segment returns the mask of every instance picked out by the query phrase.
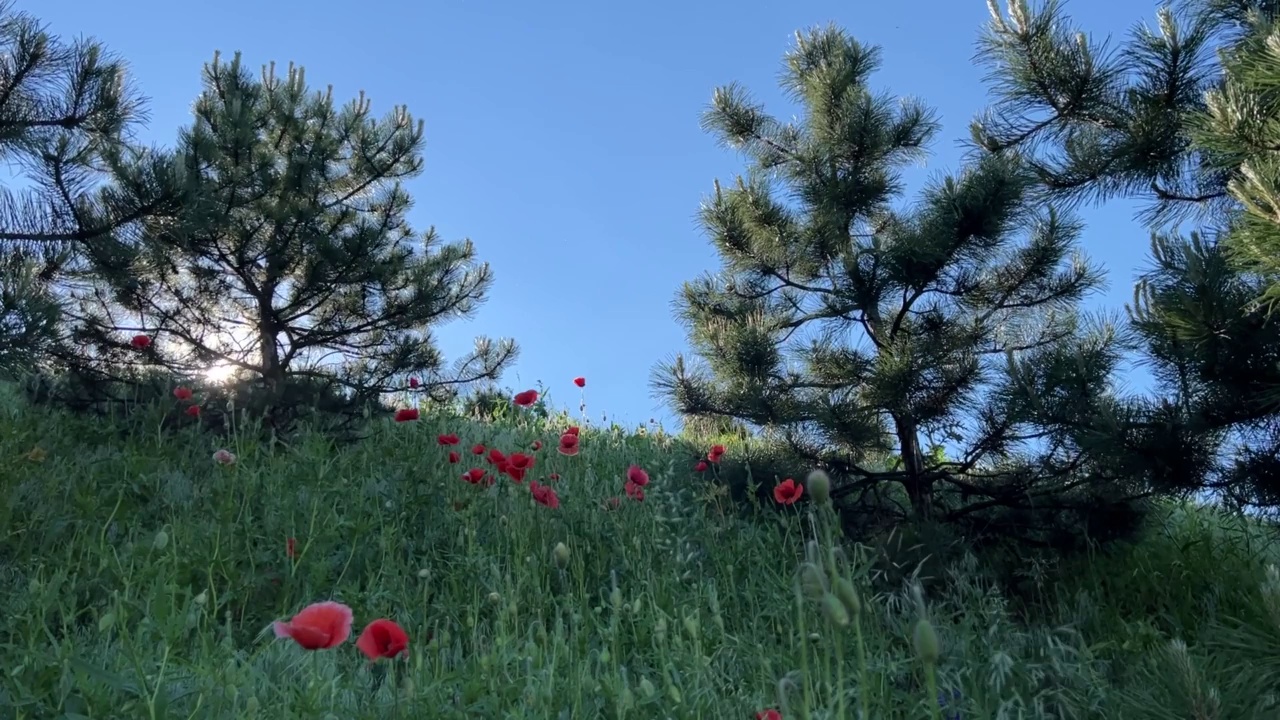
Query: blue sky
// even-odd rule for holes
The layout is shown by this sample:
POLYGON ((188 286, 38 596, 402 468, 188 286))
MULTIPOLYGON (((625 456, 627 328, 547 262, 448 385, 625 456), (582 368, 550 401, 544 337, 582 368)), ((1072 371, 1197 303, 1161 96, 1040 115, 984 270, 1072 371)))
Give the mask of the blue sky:
MULTIPOLYGON (((927 166, 914 175, 915 186, 936 172, 955 170, 970 119, 987 103, 980 69, 971 63, 978 30, 989 18, 984 0, 732 2, 728 0, 693 2, 413 2, 402 0, 177 3, 167 0, 91 3, 80 0, 19 0, 18 8, 36 13, 60 36, 93 35, 128 60, 139 88, 151 99, 146 140, 171 145, 199 89, 200 68, 217 51, 242 51, 249 65, 299 63, 316 89, 331 84, 342 102, 365 90, 379 112, 403 103, 426 124, 426 172, 408 186, 417 201, 411 219, 421 228, 434 224, 446 239, 471 238, 496 273, 495 290, 474 321, 445 327, 438 333, 447 352, 456 356, 479 334, 515 337, 523 347, 520 361, 503 381, 518 389, 545 381, 558 404, 578 405, 572 377, 585 375, 590 414, 633 424, 655 417, 672 425, 670 411, 651 395, 648 380, 654 363, 686 348, 685 331, 672 320, 671 302, 681 283, 717 266, 717 258, 695 224, 697 206, 716 178, 731 178, 743 163, 699 130, 699 117, 716 86, 739 80, 784 118, 796 112, 776 90, 777 71, 795 30, 834 21, 861 40, 883 46, 884 67, 875 79, 876 88, 921 98, 938 110, 944 127, 927 166)), ((1146 264, 1147 233, 1132 220, 1132 205, 1086 210, 1085 249, 1110 272, 1110 289, 1095 303, 1118 309, 1131 298, 1133 277, 1146 264)), ((1069 3, 1068 9, 1093 35, 1122 35, 1134 22, 1154 22, 1153 0, 1069 3)))

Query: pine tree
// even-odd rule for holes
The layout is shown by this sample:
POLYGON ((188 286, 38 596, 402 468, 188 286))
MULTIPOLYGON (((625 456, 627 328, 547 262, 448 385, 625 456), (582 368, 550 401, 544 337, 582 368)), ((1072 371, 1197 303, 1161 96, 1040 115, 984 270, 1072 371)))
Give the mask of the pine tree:
POLYGON ((331 91, 310 91, 301 68, 291 66, 282 77, 270 66, 257 77, 245 69, 238 55, 228 63, 217 56, 203 71, 203 89, 194 106, 194 122, 177 141, 191 191, 179 218, 143 222, 140 232, 94 254, 98 285, 76 293, 73 313, 81 346, 91 350, 77 368, 82 376, 155 366, 184 377, 198 377, 216 367, 264 389, 269 408, 286 408, 285 390, 294 382, 327 382, 356 407, 365 407, 382 393, 405 388, 411 376, 420 382, 419 391, 438 399, 471 382, 495 378, 517 353, 513 342, 477 339, 476 350, 448 368, 430 333, 439 324, 471 314, 493 281, 488 265, 477 262, 471 241, 443 242, 434 230, 416 233, 405 218, 413 203, 402 183, 422 172, 423 129, 402 106, 377 119, 364 95, 342 106, 336 105, 331 91), (129 344, 135 334, 153 340, 143 351, 129 344))
POLYGON ((1267 289, 1260 300, 1271 307, 1280 299, 1280 28, 1273 22, 1260 22, 1253 33, 1223 56, 1226 62, 1222 85, 1206 95, 1206 110, 1193 127, 1192 137, 1196 144, 1226 159, 1233 171, 1227 187, 1230 197, 1243 208, 1223 240, 1234 261, 1247 272, 1258 274, 1267 279, 1267 289))
POLYGON ((1108 52, 1091 40, 1051 1, 1033 11, 1024 0, 1011 0, 1006 18, 991 4, 993 19, 980 44, 979 59, 990 64, 994 106, 972 126, 975 143, 998 155, 1018 154, 1035 169, 1043 194, 1064 201, 1103 201, 1115 197, 1146 200, 1144 218, 1152 227, 1152 267, 1141 276, 1129 315, 1158 385, 1133 425, 1147 434, 1147 445, 1131 461, 1180 474, 1185 486, 1199 473, 1202 485, 1235 504, 1280 508, 1280 331, 1259 298, 1276 297, 1267 255, 1276 222, 1265 220, 1275 191, 1274 140, 1274 35, 1280 4, 1274 0, 1186 0, 1177 9, 1161 8, 1154 31, 1138 26, 1119 50, 1108 52), (1171 220, 1197 219, 1202 229, 1188 237, 1167 230, 1171 220))
POLYGON ((702 223, 723 260, 722 272, 686 284, 677 305, 701 365, 678 359, 655 372, 655 385, 683 414, 734 417, 785 443, 795 456, 841 477, 835 496, 869 498, 895 483, 904 491, 915 519, 990 520, 993 508, 1007 511, 999 530, 1024 531, 1045 520, 1028 511, 1091 513, 1140 495, 1142 488, 1120 488, 1106 448, 1093 447, 1099 428, 1121 410, 1108 385, 1121 350, 1112 326, 1079 314, 1076 304, 1099 287, 1103 274, 1075 249, 1081 226, 1065 214, 1032 202, 1033 177, 1015 156, 989 155, 929 186, 911 207, 901 207, 903 166, 922 157, 939 124, 922 104, 875 93, 867 86, 880 54, 832 27, 800 35, 785 60, 782 87, 800 102, 804 114, 789 124, 770 116, 736 84, 717 90, 703 125, 751 160, 749 172, 726 189, 718 184, 702 209, 702 223), (892 453, 902 457, 899 467, 872 467, 860 461, 892 453))
POLYGON ((83 244, 91 243, 149 215, 173 212, 178 196, 166 155, 129 146, 128 132, 141 118, 142 104, 127 82, 124 65, 91 39, 67 43, 49 33, 35 17, 14 10, 11 1, 0 1, 0 156, 21 172, 17 182, 0 187, 0 372, 28 369, 48 354, 59 335, 60 304, 57 284, 83 244))

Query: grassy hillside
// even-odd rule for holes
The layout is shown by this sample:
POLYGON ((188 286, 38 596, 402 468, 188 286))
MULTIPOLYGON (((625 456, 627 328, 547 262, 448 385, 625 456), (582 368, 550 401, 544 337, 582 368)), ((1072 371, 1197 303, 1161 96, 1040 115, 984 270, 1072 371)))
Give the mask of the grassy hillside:
POLYGON ((860 594, 861 609, 842 627, 838 611, 806 598, 795 581, 809 541, 833 525, 808 504, 727 513, 725 496, 692 472, 671 439, 583 427, 579 455, 560 455, 555 443, 567 420, 479 425, 444 418, 375 423, 368 439, 339 451, 315 437, 272 451, 245 434, 224 444, 238 460, 225 466, 211 460, 220 444, 195 430, 147 430, 148 418, 124 426, 30 409, 11 399, 0 406, 0 718, 754 718, 773 708, 785 717, 964 718, 1259 718, 1280 716, 1280 579, 1263 571, 1270 554, 1265 532, 1248 524, 1229 528, 1205 510, 1174 508, 1142 543, 1072 563, 1024 568, 1031 591, 1016 614, 971 557, 951 568, 948 589, 924 599, 942 651, 935 673, 927 673, 911 638, 921 610, 909 587, 880 587, 871 580, 866 550, 846 545, 839 553, 860 594), (354 609, 353 637, 375 617, 396 620, 410 635, 408 658, 372 666, 350 641, 330 650, 308 651, 271 633, 271 622, 331 598, 354 609), (467 483, 461 474, 487 464, 469 451, 474 444, 537 456, 525 482, 467 483), (642 502, 624 495, 623 479, 634 462, 651 476, 642 502), (559 508, 534 503, 529 486, 534 479, 555 488, 559 508), (456 448, 437 444, 441 432, 460 436, 456 448))

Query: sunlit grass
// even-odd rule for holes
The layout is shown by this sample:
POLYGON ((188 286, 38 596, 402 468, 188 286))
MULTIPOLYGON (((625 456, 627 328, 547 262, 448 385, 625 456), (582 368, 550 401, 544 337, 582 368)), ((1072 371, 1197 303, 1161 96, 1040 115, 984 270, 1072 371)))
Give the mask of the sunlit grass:
POLYGON ((316 436, 270 452, 247 432, 226 443, 238 462, 220 466, 210 459, 219 444, 196 432, 124 436, 99 422, 17 408, 0 421, 0 613, 0 717, 363 718, 749 718, 771 708, 790 718, 921 718, 1271 717, 1280 645, 1279 599, 1262 591, 1262 562, 1244 548, 1226 549, 1203 564, 1198 543, 1158 537, 1126 554, 1093 559, 1093 586, 1064 577, 1041 578, 1055 604, 1027 623, 1015 618, 972 559, 952 569, 948 591, 922 599, 942 648, 932 683, 911 640, 921 609, 911 587, 878 587, 870 581, 867 552, 841 541, 830 516, 807 504, 729 513, 669 437, 584 428, 579 456, 558 455, 555 441, 566 420, 479 425, 441 418, 398 424, 379 421, 371 439, 338 451, 316 436), (371 668, 351 644, 313 654, 270 634, 269 623, 326 598, 352 606, 358 628, 376 617, 393 618, 411 635, 408 659, 371 668), (468 484, 460 474, 485 462, 469 452, 472 444, 527 452, 536 439, 544 444, 530 478, 555 484, 562 506, 554 511, 532 502, 527 483, 468 484), (823 568, 827 580, 848 576, 860 597, 859 611, 843 619, 822 593, 805 593, 796 573, 807 557, 823 568), (1216 575, 1193 588, 1140 580, 1171 561, 1216 575), (644 503, 627 500, 621 485, 632 462, 651 474, 644 503), (1182 650, 1161 615, 1203 618, 1182 650), (436 444, 445 431, 461 436, 456 448, 436 444), (1215 603, 1239 616, 1232 621, 1214 616, 1215 603), (1212 696, 1217 712, 1194 714, 1212 696), (461 463, 449 463, 448 450, 461 450, 461 463))

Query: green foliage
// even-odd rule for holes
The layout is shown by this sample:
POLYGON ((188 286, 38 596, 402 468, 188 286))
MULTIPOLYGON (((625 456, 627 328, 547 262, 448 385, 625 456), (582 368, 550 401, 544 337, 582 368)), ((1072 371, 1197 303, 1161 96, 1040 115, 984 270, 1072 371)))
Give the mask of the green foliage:
POLYGON ((9 621, 0 626, 0 713, 16 718, 83 716, 342 718, 423 717, 750 717, 766 707, 781 707, 789 718, 858 711, 889 719, 927 717, 939 693, 964 717, 994 717, 1015 707, 1024 717, 1190 717, 1189 697, 1213 687, 1221 720, 1251 720, 1276 713, 1274 643, 1280 616, 1262 568, 1266 551, 1209 528, 1213 516, 1192 514, 1163 533, 1038 578, 1046 599, 1017 616, 972 555, 937 565, 924 607, 909 572, 899 587, 876 591, 873 549, 845 543, 827 506, 748 516, 721 513, 698 497, 682 458, 672 458, 668 440, 583 429, 582 454, 569 459, 548 449, 538 455, 534 476, 557 472, 558 511, 531 503, 527 486, 504 480, 491 488, 464 483, 435 438, 441 432, 506 450, 552 440, 561 427, 520 416, 492 425, 440 417, 407 424, 374 422, 368 439, 339 448, 320 436, 300 436, 288 446, 265 444, 251 427, 221 441, 238 456, 235 465, 216 465, 209 457, 219 444, 193 427, 169 435, 21 405, 7 389, 0 418, 0 455, 10 460, 0 478, 0 610, 9 621), (358 629, 374 617, 389 617, 407 628, 411 651, 381 683, 350 644, 311 655, 271 636, 267 625, 315 601, 333 598, 354 607, 358 629), (604 510, 632 462, 650 470, 647 499, 604 510), (937 666, 923 664, 910 639, 923 611, 939 641, 937 666), (820 598, 806 596, 799 568, 815 562, 820 598), (1183 618, 1181 652, 1166 617, 1183 618), (554 555, 559 542, 570 550, 563 569, 554 555))
POLYGON ((1280 299, 1280 134, 1280 26, 1256 20, 1251 34, 1228 54, 1222 86, 1207 96, 1207 109, 1194 137, 1199 145, 1229 159, 1232 167, 1238 168, 1228 185, 1230 196, 1245 209, 1224 241, 1235 261, 1248 271, 1255 272, 1266 278, 1268 288, 1261 299, 1270 306, 1280 299))
POLYGON ((1240 247, 1257 242, 1260 254, 1275 226, 1261 218, 1271 158, 1258 144, 1274 131, 1273 90, 1268 81, 1271 33, 1280 6, 1271 0, 1188 0, 1178 12, 1161 8, 1156 30, 1137 26, 1119 52, 1107 53, 1075 28, 1056 1, 1032 11, 1024 0, 1012 1, 1006 19, 992 5, 993 20, 983 37, 981 59, 990 65, 995 104, 973 127, 976 142, 995 155, 1017 154, 1030 165, 1047 197, 1069 200, 1134 198, 1150 200, 1145 218, 1155 224, 1195 214, 1206 224, 1190 237, 1160 231, 1152 237, 1152 267, 1143 275, 1130 310, 1133 330, 1159 383, 1153 397, 1134 406, 1122 426, 1130 467, 1146 467, 1169 488, 1207 489, 1238 506, 1280 507, 1280 336, 1272 319, 1256 302, 1272 286, 1267 267, 1249 259, 1240 247))
POLYGON ((477 262, 471 242, 444 243, 433 230, 417 234, 405 221, 412 201, 401 183, 421 172, 422 125, 401 106, 379 119, 363 96, 339 107, 329 93, 309 90, 301 69, 291 67, 283 77, 268 67, 256 79, 236 57, 228 63, 216 57, 206 66, 192 126, 180 135, 178 149, 191 190, 179 219, 145 223, 135 236, 99 246, 93 257, 99 287, 76 295, 73 312, 79 354, 62 359, 80 374, 92 376, 131 366, 159 366, 181 376, 194 376, 216 367, 230 368, 241 381, 260 381, 274 405, 285 405, 284 380, 309 376, 332 381, 359 409, 385 392, 405 387, 409 375, 421 380, 421 392, 441 400, 470 383, 495 378, 516 355, 514 342, 477 339, 475 351, 448 367, 430 333, 439 324, 471 315, 493 281, 488 265, 477 262), (138 352, 127 343, 135 332, 155 338, 146 352, 138 352))
POLYGON ((100 44, 87 38, 69 43, 47 33, 36 17, 14 10, 12 1, 0 1, 0 157, 18 171, 17 186, 0 186, 0 374, 10 374, 43 361, 60 337, 58 291, 65 289, 65 271, 82 269, 77 261, 78 251, 142 217, 172 213, 178 195, 164 154, 132 147, 124 140, 141 112, 141 101, 127 80, 123 63, 109 54, 100 44))
POLYGON ((1221 12, 1224 6, 1272 6, 1271 1, 1232 0, 1211 11, 1211 3, 1189 3, 1181 15, 1167 5, 1158 9, 1156 28, 1136 23, 1120 51, 1106 49, 1104 40, 1076 29, 1058 0, 1048 0, 1035 9, 1025 0, 1009 0, 1007 14, 1001 14, 996 0, 987 0, 993 18, 982 35, 975 60, 989 66, 993 106, 972 124, 973 142, 990 153, 1020 152, 1038 177, 1040 190, 1058 202, 1100 201, 1122 196, 1148 200, 1145 218, 1154 221, 1170 220, 1194 212, 1222 211, 1231 205, 1225 186, 1234 168, 1229 159, 1192 143, 1191 129, 1204 108, 1204 95, 1217 81, 1214 52, 1238 32, 1239 14, 1221 12))
POLYGON ((933 517, 1029 534, 1042 525, 1079 528, 1083 514, 1124 504, 1147 491, 1148 477, 1112 456, 1124 452, 1105 431, 1127 411, 1110 393, 1110 376, 1124 349, 1112 325, 1079 315, 1076 304, 1099 287, 1103 274, 1075 248, 1081 226, 1058 211, 1038 207, 1028 198, 1034 179, 1014 155, 988 155, 927 187, 914 205, 899 209, 902 166, 920 157, 938 127, 929 109, 870 91, 868 84, 880 54, 831 27, 801 35, 785 59, 782 87, 801 103, 804 113, 790 124, 769 116, 736 85, 719 89, 703 123, 724 143, 743 152, 751 162, 748 175, 716 191, 702 208, 703 226, 722 257, 723 271, 686 284, 679 300, 680 315, 705 366, 686 365, 682 358, 655 371, 655 385, 684 415, 734 418, 789 446, 792 456, 832 472, 843 482, 837 493, 886 515, 898 509, 883 496, 884 485, 901 485, 917 520, 933 517), (900 468, 873 469, 866 460, 899 455, 900 468), (991 514, 1002 509, 1020 512, 997 522, 991 514), (955 444, 954 460, 933 450, 955 444))

